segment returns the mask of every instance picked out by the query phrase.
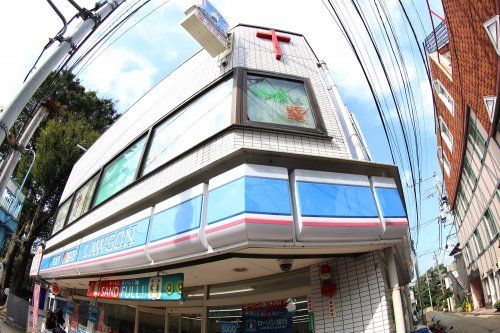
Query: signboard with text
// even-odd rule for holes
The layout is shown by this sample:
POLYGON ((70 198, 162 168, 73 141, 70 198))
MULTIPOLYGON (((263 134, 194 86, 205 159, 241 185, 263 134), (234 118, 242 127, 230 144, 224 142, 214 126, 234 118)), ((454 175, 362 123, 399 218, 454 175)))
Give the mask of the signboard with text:
POLYGON ((182 299, 183 280, 184 274, 173 274, 171 275, 150 277, 144 278, 120 280, 98 281, 90 281, 87 293, 87 297, 111 299, 134 300, 178 300, 182 299))
POLYGON ((287 304, 288 304, 286 300, 275 300, 277 301, 272 301, 242 305, 243 315, 243 333, 271 333, 275 332, 286 333, 291 333, 293 329, 292 313, 288 311, 287 304))

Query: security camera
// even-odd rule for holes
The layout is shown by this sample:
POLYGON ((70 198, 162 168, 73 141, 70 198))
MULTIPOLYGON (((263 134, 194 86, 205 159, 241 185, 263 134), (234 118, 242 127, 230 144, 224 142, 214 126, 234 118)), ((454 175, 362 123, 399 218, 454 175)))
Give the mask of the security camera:
POLYGON ((280 268, 283 272, 287 272, 291 270, 293 263, 293 259, 278 259, 278 263, 280 267, 280 268))

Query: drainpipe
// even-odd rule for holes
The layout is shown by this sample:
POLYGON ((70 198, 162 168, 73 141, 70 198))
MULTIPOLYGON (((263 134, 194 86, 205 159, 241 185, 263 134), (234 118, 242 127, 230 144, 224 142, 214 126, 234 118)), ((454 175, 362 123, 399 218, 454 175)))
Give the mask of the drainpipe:
POLYGON ((329 93, 335 109, 339 112, 341 123, 345 133, 348 135, 348 142, 351 153, 354 159, 365 160, 369 159, 365 155, 365 150, 362 142, 358 134, 354 125, 350 114, 346 107, 343 103, 339 92, 334 82, 331 74, 325 62, 321 61, 318 65, 322 69, 327 82, 327 89, 329 93))
POLYGON ((390 247, 385 250, 387 260, 387 264, 389 279, 389 284, 391 289, 392 297, 392 303, 393 307, 395 324, 396 328, 396 333, 406 333, 405 323, 404 312, 401 295, 397 272, 397 269, 394 256, 394 247, 390 247))

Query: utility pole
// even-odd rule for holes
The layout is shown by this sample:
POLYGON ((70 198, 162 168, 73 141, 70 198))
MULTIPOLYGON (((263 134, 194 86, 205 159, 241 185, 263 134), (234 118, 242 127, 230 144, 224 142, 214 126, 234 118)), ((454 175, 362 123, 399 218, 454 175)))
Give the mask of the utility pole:
POLYGON ((429 280, 427 272, 426 273, 426 278, 428 289, 430 303, 431 307, 431 311, 434 311, 433 306, 431 291, 430 287, 429 280))
POLYGON ((422 297, 422 292, 420 284, 420 278, 418 262, 418 258, 417 258, 415 250, 413 241, 411 241, 412 252, 411 253, 413 258, 412 258, 415 264, 416 275, 417 287, 418 294, 420 306, 420 317, 422 321, 424 318, 424 305, 422 297))
POLYGON ((38 126, 48 113, 49 109, 54 112, 57 112, 57 107, 54 102, 50 101, 44 101, 41 105, 36 111, 35 114, 28 125, 17 143, 13 145, 13 150, 7 158, 2 171, 0 175, 0 193, 3 193, 7 185, 8 181, 11 177, 26 148, 27 145, 31 139, 38 126))
POLYGON ((47 77, 66 56, 68 53, 72 53, 80 42, 97 26, 125 0, 107 0, 97 11, 97 12, 84 20, 78 27, 70 37, 64 38, 59 38, 60 44, 56 49, 47 59, 25 82, 21 89, 0 115, 0 144, 2 144, 11 128, 18 117, 31 98, 47 77))

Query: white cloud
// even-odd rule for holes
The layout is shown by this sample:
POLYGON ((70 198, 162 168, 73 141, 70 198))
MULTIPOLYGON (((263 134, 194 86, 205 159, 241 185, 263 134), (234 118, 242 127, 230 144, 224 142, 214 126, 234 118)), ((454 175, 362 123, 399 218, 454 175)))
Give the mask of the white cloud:
POLYGON ((106 51, 105 56, 98 57, 92 65, 87 70, 82 73, 81 78, 85 86, 91 89, 95 89, 101 95, 118 100, 118 108, 123 111, 136 101, 140 97, 153 85, 152 77, 158 70, 154 65, 139 54, 123 48, 111 48, 106 51))

